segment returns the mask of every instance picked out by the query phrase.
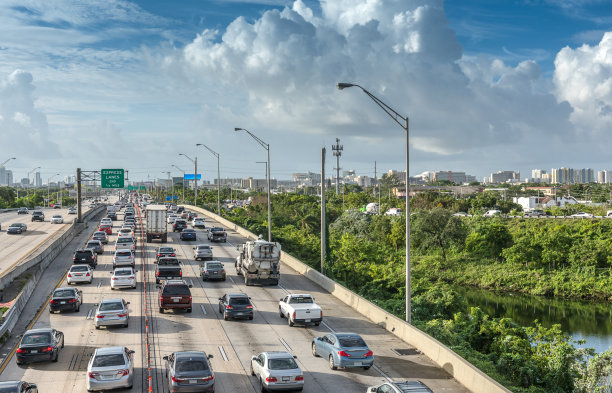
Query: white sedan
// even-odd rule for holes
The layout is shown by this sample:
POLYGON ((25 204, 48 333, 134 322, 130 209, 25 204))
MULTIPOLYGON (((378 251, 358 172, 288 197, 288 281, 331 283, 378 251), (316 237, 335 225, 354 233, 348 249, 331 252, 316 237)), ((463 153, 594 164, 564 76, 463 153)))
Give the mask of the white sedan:
POLYGON ((53 215, 51 219, 51 223, 56 224, 63 224, 63 217, 60 215, 53 215))
POLYGON ((175 220, 179 218, 180 217, 176 214, 169 214, 167 218, 167 223, 170 224, 174 224, 175 220))
POLYGON ((282 351, 274 352, 263 352, 258 355, 251 358, 251 374, 258 379, 261 391, 286 390, 302 390, 304 386, 304 378, 303 373, 294 358, 290 353, 282 351))
POLYGON ((569 217, 576 218, 593 218, 594 216, 593 214, 585 212, 579 212, 577 213, 572 215, 569 217))
POLYGON ((67 275, 67 284, 79 283, 83 283, 83 282, 91 284, 93 279, 93 271, 88 264, 75 264, 77 265, 72 265, 67 275))
POLYGON ((112 273, 110 285, 112 290, 123 287, 136 288, 136 278, 135 271, 130 267, 117 267, 112 273))

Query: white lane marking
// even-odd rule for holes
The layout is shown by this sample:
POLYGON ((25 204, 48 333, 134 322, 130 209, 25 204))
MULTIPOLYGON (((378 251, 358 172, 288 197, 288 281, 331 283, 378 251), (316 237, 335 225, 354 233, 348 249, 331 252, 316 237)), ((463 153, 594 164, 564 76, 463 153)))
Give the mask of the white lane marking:
POLYGON ((289 291, 285 288, 279 283, 278 286, 280 288, 287 294, 289 294, 289 291))
POLYGON ((204 304, 200 305, 203 313, 205 315, 207 315, 207 312, 204 305, 202 305, 204 304))
POLYGON ((374 365, 371 366, 382 376, 389 382, 392 383, 394 382, 394 380, 381 370, 378 366, 374 365))
POLYGON ((233 284, 236 285, 236 284, 232 277, 230 276, 228 277, 233 284))
POLYGON ((218 348, 220 351, 221 355, 226 362, 229 361, 229 360, 223 348, 223 346, 218 346, 218 348))
POLYGON ((326 323, 327 322, 322 321, 321 324, 323 324, 327 329, 333 333, 335 333, 335 330, 326 323))
POLYGON ((280 339, 279 337, 279 339, 281 343, 288 351, 288 352, 292 352, 292 349, 286 341, 281 337, 280 339))
POLYGON ((190 286, 193 287, 193 282, 190 278, 190 286))
POLYGON ((74 368, 76 363, 77 357, 78 359, 78 354, 74 354, 72 357, 69 367, 70 372, 71 371, 75 369, 74 368))
POLYGON ((97 286, 97 288, 100 288, 101 286, 101 281, 100 281, 97 286))
POLYGON ((93 311, 94 311, 94 309, 90 309, 88 313, 86 318, 87 320, 91 319, 93 311))

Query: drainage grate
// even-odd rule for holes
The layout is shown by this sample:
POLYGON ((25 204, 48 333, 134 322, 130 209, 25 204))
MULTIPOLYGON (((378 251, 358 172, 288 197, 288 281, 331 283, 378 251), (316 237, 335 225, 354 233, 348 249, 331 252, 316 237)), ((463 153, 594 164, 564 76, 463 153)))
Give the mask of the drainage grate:
POLYGON ((402 348, 398 349, 390 349, 399 356, 414 355, 420 354, 421 353, 417 350, 413 348, 402 348))

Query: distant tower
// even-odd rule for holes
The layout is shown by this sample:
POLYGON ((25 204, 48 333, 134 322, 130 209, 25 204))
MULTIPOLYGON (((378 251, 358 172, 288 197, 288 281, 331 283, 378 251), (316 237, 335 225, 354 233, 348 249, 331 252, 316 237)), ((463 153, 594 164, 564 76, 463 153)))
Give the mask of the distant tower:
POLYGON ((343 145, 339 145, 340 138, 336 138, 336 145, 332 145, 333 155, 336 157, 337 161, 336 169, 337 173, 336 180, 336 194, 339 194, 339 174, 340 168, 339 163, 339 159, 342 154, 343 149, 343 145))

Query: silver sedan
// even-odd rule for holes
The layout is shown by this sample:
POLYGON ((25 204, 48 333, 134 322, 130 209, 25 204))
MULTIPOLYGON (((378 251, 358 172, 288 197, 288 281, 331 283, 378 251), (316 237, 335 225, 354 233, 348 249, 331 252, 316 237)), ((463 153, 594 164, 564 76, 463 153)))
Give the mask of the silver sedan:
POLYGON ((124 327, 128 327, 129 319, 129 311, 127 307, 130 303, 120 298, 115 298, 113 299, 106 299, 97 305, 97 307, 94 320, 96 329, 100 329, 101 326, 114 326, 119 325, 124 327))
POLYGON ((297 390, 302 390, 304 386, 304 378, 303 373, 292 355, 285 351, 273 351, 269 352, 263 352, 258 355, 251 358, 251 375, 257 377, 259 385, 261 391, 274 391, 297 390))
POLYGON ((134 376, 133 357, 135 351, 130 350, 126 347, 107 347, 105 348, 97 348, 90 360, 87 370, 87 390, 92 391, 125 388, 132 389, 134 376))

